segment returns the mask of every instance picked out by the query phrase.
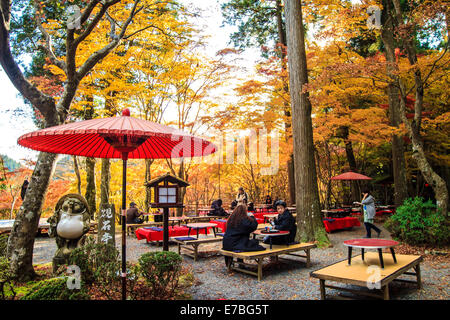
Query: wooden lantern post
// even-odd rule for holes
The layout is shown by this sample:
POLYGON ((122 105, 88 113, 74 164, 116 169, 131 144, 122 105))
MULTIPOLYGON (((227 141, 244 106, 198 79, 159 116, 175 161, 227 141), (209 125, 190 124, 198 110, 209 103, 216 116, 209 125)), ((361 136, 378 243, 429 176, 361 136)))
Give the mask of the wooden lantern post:
POLYGON ((180 196, 180 188, 189 186, 189 183, 179 178, 174 176, 168 173, 145 183, 146 187, 153 188, 153 193, 154 195, 153 202, 150 204, 152 208, 163 208, 163 251, 168 251, 169 233, 168 226, 169 212, 169 208, 180 208, 184 207, 182 200, 180 196))

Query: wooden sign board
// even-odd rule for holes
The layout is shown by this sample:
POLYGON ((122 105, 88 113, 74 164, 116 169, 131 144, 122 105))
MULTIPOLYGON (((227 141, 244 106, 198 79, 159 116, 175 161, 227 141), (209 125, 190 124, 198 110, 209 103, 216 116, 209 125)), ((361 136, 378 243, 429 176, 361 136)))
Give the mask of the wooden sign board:
POLYGON ((98 224, 98 243, 113 244, 111 245, 115 246, 115 209, 114 204, 103 204, 100 208, 98 219, 99 219, 98 224))

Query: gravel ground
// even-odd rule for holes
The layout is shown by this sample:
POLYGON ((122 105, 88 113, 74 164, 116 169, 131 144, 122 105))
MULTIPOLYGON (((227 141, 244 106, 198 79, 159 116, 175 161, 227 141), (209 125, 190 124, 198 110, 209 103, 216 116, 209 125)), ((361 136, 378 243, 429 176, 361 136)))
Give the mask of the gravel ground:
MULTIPOLYGON (((304 263, 293 263, 288 261, 268 263, 263 270, 263 280, 258 282, 256 277, 241 273, 229 273, 225 266, 223 257, 216 254, 217 250, 221 248, 221 243, 201 246, 200 250, 207 256, 199 259, 195 263, 191 257, 183 256, 185 266, 193 272, 196 278, 195 284, 187 290, 194 300, 222 299, 237 300, 297 300, 315 300, 320 299, 319 280, 309 277, 310 272, 347 258, 347 248, 343 246, 342 242, 348 239, 362 237, 366 234, 363 225, 354 229, 332 232, 329 236, 333 246, 325 249, 311 249, 311 264, 308 269, 304 263)), ((450 296, 450 291, 448 286, 450 273, 448 259, 437 263, 427 259, 421 263, 422 283, 423 287, 418 291, 416 285, 404 283, 390 283, 390 299, 399 300, 447 300, 450 296)), ((51 262, 56 246, 54 239, 43 236, 36 238, 35 245, 33 263, 37 264, 51 262)), ((146 243, 145 240, 138 241, 134 236, 128 236, 127 241, 127 261, 136 262, 140 255, 149 251, 162 250, 161 246, 146 243)), ((388 233, 379 223, 378 226, 383 230, 381 238, 390 238, 388 233)), ((117 248, 121 251, 121 237, 117 234, 116 239, 117 248)), ((177 245, 170 245, 170 251, 177 251, 177 245)), ((327 294, 337 294, 333 289, 327 289, 327 294)), ((348 288, 360 289, 349 284, 348 288)), ((301 258, 295 258, 302 262, 301 258)))

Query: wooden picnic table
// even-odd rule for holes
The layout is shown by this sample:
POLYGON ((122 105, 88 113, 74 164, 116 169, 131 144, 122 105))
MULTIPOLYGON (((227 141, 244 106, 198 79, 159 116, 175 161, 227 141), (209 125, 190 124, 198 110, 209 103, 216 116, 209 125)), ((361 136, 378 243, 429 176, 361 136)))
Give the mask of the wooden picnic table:
POLYGON ((186 225, 189 229, 188 234, 189 237, 191 229, 195 229, 196 231, 197 239, 199 235, 199 230, 204 229, 205 231, 205 235, 207 235, 208 234, 207 229, 209 228, 213 228, 214 236, 215 238, 216 236, 216 229, 217 225, 214 223, 189 223, 186 225))

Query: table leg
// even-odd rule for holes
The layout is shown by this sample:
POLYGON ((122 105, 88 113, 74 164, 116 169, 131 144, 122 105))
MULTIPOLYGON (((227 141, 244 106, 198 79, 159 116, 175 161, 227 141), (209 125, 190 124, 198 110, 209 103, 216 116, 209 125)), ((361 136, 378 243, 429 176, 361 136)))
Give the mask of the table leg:
POLYGON ((384 267, 383 254, 382 249, 378 249, 379 256, 381 267, 382 268, 384 269, 384 267))
POLYGON ((325 287, 325 280, 321 279, 320 280, 320 290, 321 300, 325 300, 326 296, 325 287))
POLYGON ((271 250, 272 248, 272 237, 269 237, 270 247, 271 250))
POLYGON ((395 264, 396 263, 397 263, 396 257, 395 254, 394 248, 391 247, 390 250, 395 264))
POLYGON ((383 298, 384 300, 388 300, 390 299, 389 294, 389 284, 386 284, 383 289, 383 298))
POLYGON ((258 276, 258 280, 259 282, 262 278, 262 260, 264 259, 259 258, 260 259, 257 259, 258 267, 258 271, 257 272, 258 276))
POLYGON ((196 236, 198 240, 199 234, 199 228, 196 228, 196 236))
POLYGON ((348 265, 351 265, 351 260, 352 248, 350 245, 348 248, 348 265))
POLYGON ((215 227, 211 227, 213 228, 214 237, 216 237, 216 228, 215 227))
POLYGON ((420 264, 416 264, 418 265, 414 267, 416 274, 417 284, 419 289, 423 288, 422 287, 421 277, 420 264))
POLYGON ((361 253, 362 259, 364 262, 364 248, 361 248, 361 253))

